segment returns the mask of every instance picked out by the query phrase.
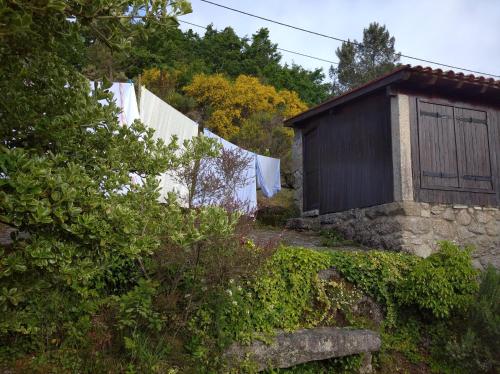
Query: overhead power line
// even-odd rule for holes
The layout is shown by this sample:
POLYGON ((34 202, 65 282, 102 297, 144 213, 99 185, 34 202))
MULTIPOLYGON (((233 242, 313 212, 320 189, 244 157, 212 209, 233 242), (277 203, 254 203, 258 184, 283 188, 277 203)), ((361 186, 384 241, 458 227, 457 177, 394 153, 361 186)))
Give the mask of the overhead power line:
MULTIPOLYGON (((337 37, 321 33, 282 22, 247 12, 207 0, 200 0, 203 2, 222 8, 235 12, 276 24, 293 29, 325 38, 338 41, 345 43, 352 44, 357 46, 364 47, 363 43, 347 40, 337 37)), ((500 78, 500 75, 491 74, 456 66, 442 63, 435 61, 416 57, 400 53, 395 54, 408 59, 432 64, 440 66, 472 73, 500 78)))
MULTIPOLYGON (((297 55, 317 60, 329 63, 338 65, 338 62, 333 61, 318 57, 317 57, 299 52, 294 51, 278 47, 277 48, 278 50, 297 55)), ((200 28, 207 30, 207 27, 182 20, 178 19, 179 22, 194 26, 200 28)))
POLYGON ((330 63, 338 65, 338 62, 336 62, 313 56, 306 54, 301 53, 294 51, 289 50, 282 48, 277 47, 277 49, 282 51, 298 55, 321 61, 330 63))

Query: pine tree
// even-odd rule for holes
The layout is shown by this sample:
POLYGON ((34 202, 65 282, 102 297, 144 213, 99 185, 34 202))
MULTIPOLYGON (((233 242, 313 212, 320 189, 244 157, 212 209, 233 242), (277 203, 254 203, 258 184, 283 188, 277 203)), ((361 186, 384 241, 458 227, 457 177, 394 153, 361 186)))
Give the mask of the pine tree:
POLYGON ((398 64, 401 56, 395 52, 395 38, 390 35, 385 25, 382 26, 375 22, 363 30, 363 40, 361 44, 355 40, 342 43, 341 47, 337 48, 336 53, 339 62, 338 67, 334 68, 333 65, 330 69, 330 76, 332 79, 332 94, 337 95, 354 88, 380 76, 394 69, 398 64))

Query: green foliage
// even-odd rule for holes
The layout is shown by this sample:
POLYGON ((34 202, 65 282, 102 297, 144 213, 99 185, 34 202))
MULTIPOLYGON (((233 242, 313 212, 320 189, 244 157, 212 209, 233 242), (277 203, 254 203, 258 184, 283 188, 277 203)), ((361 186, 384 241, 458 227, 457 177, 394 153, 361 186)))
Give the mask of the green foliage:
POLYGON ((129 372, 132 368, 138 372, 159 372, 168 367, 166 360, 170 349, 168 342, 161 334, 165 321, 165 317, 158 311, 156 311, 153 301, 157 294, 158 285, 148 280, 141 279, 135 287, 127 293, 120 296, 112 296, 110 301, 107 307, 116 309, 115 322, 112 328, 117 329, 117 334, 123 341, 118 344, 123 346, 126 354, 130 359, 129 364, 129 372))
MULTIPOLYGON (((352 312, 352 306, 360 299, 359 289, 372 296, 385 307, 387 315, 381 327, 383 339, 383 351, 380 358, 382 367, 394 369, 405 363, 401 362, 390 363, 394 354, 400 355, 410 365, 419 365, 426 357, 421 347, 424 338, 432 328, 433 319, 421 319, 418 312, 428 296, 424 293, 413 293, 411 303, 406 296, 408 281, 417 272, 432 271, 437 261, 456 282, 469 292, 475 288, 474 272, 470 273, 470 258, 450 243, 442 243, 442 253, 425 260, 408 254, 372 251, 342 251, 320 252, 297 248, 280 248, 258 273, 254 280, 243 282, 229 282, 229 286, 195 316, 192 322, 192 331, 196 338, 192 342, 191 349, 206 362, 212 361, 208 352, 220 350, 234 340, 248 342, 255 338, 270 341, 276 329, 292 330, 322 325, 345 326, 362 326, 361 321, 352 312), (335 267, 346 280, 353 284, 354 288, 342 280, 319 281, 317 272, 331 266, 335 267)), ((449 299, 437 299, 435 306, 441 311, 450 306, 449 299)), ((450 297, 461 299, 460 295, 456 293, 450 297)), ((350 365, 344 363, 340 366, 345 369, 350 365)), ((308 370, 309 366, 305 365, 303 369, 308 370)))
MULTIPOLYGON (((163 221, 168 214, 158 203, 156 176, 169 168, 176 146, 154 140, 153 133, 138 122, 126 128, 117 122, 117 109, 106 90, 108 82, 91 94, 89 84, 79 70, 84 61, 86 44, 98 40, 118 50, 140 28, 128 18, 119 18, 125 10, 144 13, 147 3, 138 1, 86 2, 85 6, 71 1, 33 1, 0 2, 0 60, 0 87, 5 94, 0 98, 0 221, 16 230, 13 243, 0 249, 0 355, 2 360, 11 360, 28 352, 41 367, 51 363, 74 372, 83 364, 85 351, 91 345, 88 336, 93 326, 92 318, 109 298, 128 292, 145 273, 139 264, 159 247, 163 221), (144 179, 144 185, 131 185, 129 173, 136 173, 144 179), (102 105, 99 100, 107 100, 110 105, 102 105)), ((173 21, 172 15, 188 10, 186 1, 174 2, 160 1, 149 5, 146 21, 151 29, 173 21)), ((144 313, 150 306, 146 305, 136 312, 144 313)))
POLYGON ((120 296, 114 296, 113 300, 118 303, 119 308, 117 316, 117 326, 119 330, 130 329, 134 331, 145 329, 160 331, 162 327, 163 322, 158 312, 154 311, 152 302, 156 292, 157 285, 147 280, 141 279, 135 287, 127 293, 120 296))
POLYGON ((351 355, 342 357, 319 361, 312 362, 295 366, 291 368, 271 370, 266 371, 266 373, 273 374, 285 373, 290 374, 330 374, 334 373, 343 374, 358 373, 361 365, 362 355, 351 355))
POLYGON ((271 64, 267 65, 263 73, 265 82, 274 86, 278 89, 285 89, 297 92, 302 100, 309 105, 313 105, 318 104, 328 99, 331 86, 325 82, 325 75, 322 69, 308 70, 299 65, 292 63, 292 65, 283 64, 283 66, 271 64))
POLYGON ((395 51, 395 38, 391 37, 386 27, 374 22, 363 30, 363 40, 361 44, 355 40, 351 43, 344 42, 341 47, 337 48, 336 53, 339 63, 337 68, 330 67, 330 77, 333 79, 332 90, 333 95, 338 95, 363 84, 384 74, 395 68, 399 61, 400 57, 395 51))
POLYGON ((471 302, 472 298, 478 287, 476 280, 477 273, 472 267, 470 254, 472 249, 468 248, 461 249, 455 244, 448 242, 441 242, 439 251, 420 261, 407 275, 396 291, 396 295, 400 304, 405 305, 417 305, 420 309, 429 311, 436 317, 441 318, 448 317, 453 310, 465 310, 471 302))
POLYGON ((156 221, 164 215, 156 201, 155 183, 147 183, 144 187, 126 195, 103 191, 94 175, 90 175, 81 164, 71 162, 62 154, 43 156, 32 156, 20 147, 12 150, 5 149, 0 156, 0 166, 6 178, 2 179, 2 203, 0 211, 2 221, 20 230, 23 234, 16 237, 12 246, 4 249, 0 263, 2 288, 9 289, 9 297, 1 306, 4 312, 0 323, 2 336, 6 338, 11 334, 21 334, 20 339, 37 341, 41 336, 46 337, 66 331, 63 320, 72 316, 65 313, 51 313, 45 308, 47 315, 39 311, 48 293, 50 301, 45 307, 50 308, 52 301, 61 298, 58 308, 74 308, 73 317, 78 317, 80 313, 88 313, 89 305, 99 296, 118 289, 129 281, 133 281, 136 272, 130 271, 127 279, 121 277, 119 269, 126 270, 137 259, 152 252, 159 244, 158 235, 160 228, 156 221), (54 318, 54 322, 48 323, 47 316, 54 318))
POLYGON ((446 360, 452 368, 452 372, 463 373, 482 373, 494 372, 500 370, 500 349, 498 343, 500 339, 500 272, 491 266, 482 274, 479 290, 469 308, 465 321, 457 327, 455 336, 451 339, 437 341, 445 346, 445 351, 439 350, 440 347, 435 346, 435 351, 444 355, 446 360))
POLYGON ((329 264, 329 259, 328 255, 304 249, 287 250, 283 247, 271 259, 266 265, 252 289, 253 293, 249 304, 253 306, 251 312, 251 325, 249 331, 264 332, 268 333, 278 328, 290 331, 302 327, 314 327, 318 321, 311 314, 313 310, 314 300, 318 295, 318 282, 317 273, 321 270, 327 268, 329 264))
MULTIPOLYGON (((218 31, 210 24, 202 37, 191 30, 184 32, 177 28, 158 28, 146 38, 134 38, 132 42, 133 48, 127 56, 119 57, 119 63, 115 63, 116 74, 120 71, 124 72, 129 78, 139 75, 143 70, 155 67, 166 69, 172 69, 180 73, 177 77, 173 89, 181 93, 181 88, 190 83, 195 74, 222 74, 234 79, 241 75, 247 75, 259 78, 263 83, 272 85, 279 90, 284 89, 297 92, 300 98, 309 105, 317 104, 328 97, 330 85, 323 82, 324 74, 321 69, 307 70, 298 65, 280 64, 281 56, 277 50, 277 45, 269 39, 269 31, 265 28, 261 28, 250 37, 239 37, 230 26, 218 31)), ((161 87, 153 85, 152 90, 164 98, 165 91, 161 87)))
POLYGON ((204 310, 198 315, 197 320, 201 333, 207 338, 214 335, 223 345, 235 340, 248 342, 258 334, 271 336, 277 328, 291 331, 302 326, 314 326, 317 321, 305 318, 306 313, 312 312, 313 301, 318 294, 317 287, 317 272, 328 266, 329 257, 323 254, 304 249, 295 249, 291 250, 283 247, 275 253, 259 272, 254 282, 248 281, 244 288, 236 283, 230 283, 229 286, 216 302, 212 306, 213 310, 204 310))
POLYGON ((330 247, 351 246, 356 246, 360 245, 351 240, 346 239, 339 233, 335 230, 332 229, 328 230, 323 230, 319 233, 322 237, 322 245, 326 247, 330 247))
MULTIPOLYGON (((342 281, 321 281, 318 277, 318 272, 331 266, 333 261, 330 255, 306 249, 280 247, 258 272, 255 277, 242 283, 230 280, 227 287, 203 307, 191 322, 193 337, 190 347, 194 354, 207 366, 215 367, 222 364, 209 354, 221 350, 233 341, 248 343, 255 338, 270 342, 277 329, 291 331, 301 328, 309 328, 321 325, 335 325, 340 326, 349 325, 354 321, 351 317, 352 306, 362 296, 356 289, 342 281), (340 313, 343 319, 337 318, 340 313)), ((345 361, 336 363, 345 368, 355 365, 349 360, 345 361)))
POLYGON ((278 193, 271 198, 265 198, 259 193, 257 193, 259 210, 257 211, 256 218, 259 223, 270 226, 279 227, 284 227, 287 220, 298 216, 299 212, 294 200, 294 189, 283 188, 278 193))
POLYGON ((386 307, 387 311, 387 322, 389 325, 395 323, 397 311, 397 303, 394 294, 399 285, 406 277, 415 265, 421 260, 417 257, 402 253, 396 253, 377 251, 360 252, 342 251, 335 251, 331 253, 333 264, 342 275, 350 282, 369 295, 386 307))
POLYGON ((383 345, 380 359, 383 364, 390 364, 391 356, 390 356, 392 352, 397 352, 401 354, 411 362, 411 363, 416 364, 424 360, 420 350, 421 338, 421 330, 423 327, 418 320, 413 317, 407 319, 398 321, 397 325, 392 328, 384 329, 382 332, 382 337, 383 345))

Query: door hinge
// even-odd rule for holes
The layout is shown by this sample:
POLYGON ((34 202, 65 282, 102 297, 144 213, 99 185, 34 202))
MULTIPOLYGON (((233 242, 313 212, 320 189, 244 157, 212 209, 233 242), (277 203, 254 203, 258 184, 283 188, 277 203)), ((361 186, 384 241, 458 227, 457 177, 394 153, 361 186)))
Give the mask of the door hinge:
POLYGON ((490 181, 492 180, 491 176, 480 176, 468 175, 464 175, 462 178, 466 180, 483 181, 490 181))
POLYGON ((442 114, 438 112, 430 112, 421 110, 420 113, 421 116, 428 116, 436 118, 446 119, 450 118, 450 116, 443 114, 442 114))
POLYGON ((485 120, 477 119, 470 117, 456 117, 457 120, 461 122, 468 123, 485 124, 487 124, 487 121, 485 120))
POLYGON ((424 171, 422 172, 423 176, 431 177, 444 178, 457 178, 457 175, 448 173, 436 172, 424 171))

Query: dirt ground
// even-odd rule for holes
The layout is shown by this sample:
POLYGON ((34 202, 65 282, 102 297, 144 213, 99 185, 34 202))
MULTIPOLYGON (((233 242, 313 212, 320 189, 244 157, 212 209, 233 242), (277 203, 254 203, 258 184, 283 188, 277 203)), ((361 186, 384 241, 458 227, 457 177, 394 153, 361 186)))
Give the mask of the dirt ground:
MULTIPOLYGON (((268 227, 256 226, 247 236, 260 246, 267 246, 271 244, 276 244, 281 243, 288 246, 292 246, 316 249, 329 249, 322 244, 323 239, 318 232, 310 231, 298 231, 268 227)), ((351 247, 343 246, 341 247, 335 247, 335 249, 339 249, 360 250, 360 247, 351 247)))

